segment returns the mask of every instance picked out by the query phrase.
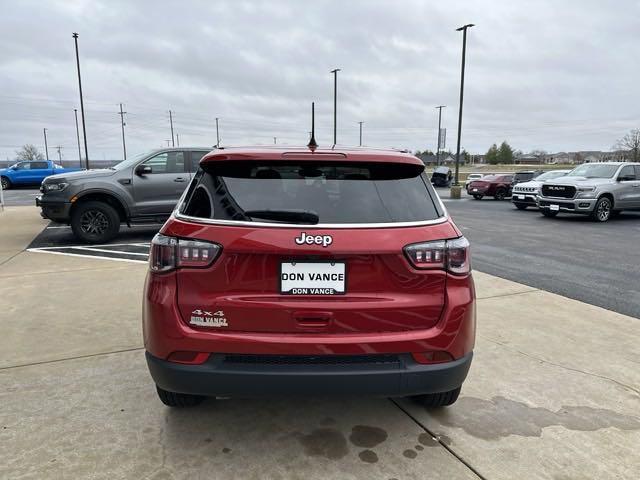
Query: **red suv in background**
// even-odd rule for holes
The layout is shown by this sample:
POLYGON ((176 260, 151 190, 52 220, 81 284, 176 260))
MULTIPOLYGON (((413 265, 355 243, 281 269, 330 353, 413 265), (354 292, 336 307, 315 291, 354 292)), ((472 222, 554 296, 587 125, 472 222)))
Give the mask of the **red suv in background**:
POLYGON ((315 394, 347 393, 413 397, 426 406, 438 407, 455 403, 470 366, 475 336, 475 294, 470 265, 469 244, 451 220, 425 174, 423 163, 412 155, 398 151, 299 149, 220 149, 203 157, 198 171, 173 214, 153 240, 143 306, 143 328, 147 362, 161 400, 168 406, 193 406, 207 396, 249 396, 292 393, 315 394))
POLYGON ((466 187, 468 194, 473 196, 475 200, 480 200, 485 196, 491 196, 498 200, 503 200, 511 194, 512 183, 514 179, 514 175, 486 175, 480 179, 470 182, 466 187))

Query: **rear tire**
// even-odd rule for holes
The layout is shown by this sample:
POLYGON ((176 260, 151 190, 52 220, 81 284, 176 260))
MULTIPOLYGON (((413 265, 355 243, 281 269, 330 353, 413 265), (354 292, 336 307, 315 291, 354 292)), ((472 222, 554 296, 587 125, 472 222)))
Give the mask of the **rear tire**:
POLYGON ((499 200, 500 201, 504 200, 507 195, 507 191, 505 189, 501 188, 499 188, 495 193, 494 198, 495 200, 499 200))
POLYGON ((556 217, 558 213, 557 211, 553 211, 546 209, 541 209, 540 211, 544 217, 552 218, 556 217))
POLYGON ((599 222, 605 222, 609 220, 612 216, 612 212, 613 204, 610 198, 604 196, 599 198, 590 216, 591 216, 592 220, 599 222))
POLYGON ((412 396, 411 399, 415 402, 427 408, 438 408, 453 405, 456 401, 461 391, 461 387, 459 387, 450 391, 438 393, 428 394, 412 396))
POLYGON ((170 392, 163 389, 156 385, 157 394, 161 401, 166 405, 170 407, 182 408, 187 407, 191 407, 199 405, 205 398, 204 396, 170 392))
POLYGON ((518 203, 514 203, 515 207, 519 210, 524 210, 528 207, 527 206, 526 204, 518 203))
POLYGON ((116 237, 119 231, 120 225, 120 219, 117 211, 110 205, 106 203, 98 201, 88 201, 77 206, 72 213, 71 224, 72 231, 77 238, 86 243, 104 243, 116 237))
POLYGON ((0 180, 2 189, 5 190, 7 190, 11 188, 11 183, 9 179, 5 177, 1 177, 0 180))
POLYGON ((475 194, 474 193, 473 198, 476 200, 481 200, 483 197, 483 195, 475 194))

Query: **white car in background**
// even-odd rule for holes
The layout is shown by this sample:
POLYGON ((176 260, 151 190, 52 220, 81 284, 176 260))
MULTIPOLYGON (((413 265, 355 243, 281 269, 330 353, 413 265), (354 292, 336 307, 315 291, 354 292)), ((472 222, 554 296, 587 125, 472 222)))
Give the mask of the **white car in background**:
POLYGON ((471 182, 479 179, 486 175, 487 174, 474 173, 472 173, 468 175, 466 180, 465 183, 465 190, 468 185, 471 182))
POLYGON ((530 206, 537 207, 537 198, 540 188, 544 182, 549 180, 567 175, 571 170, 552 170, 541 174, 533 179, 527 182, 518 183, 513 187, 511 200, 517 209, 523 210, 530 206))

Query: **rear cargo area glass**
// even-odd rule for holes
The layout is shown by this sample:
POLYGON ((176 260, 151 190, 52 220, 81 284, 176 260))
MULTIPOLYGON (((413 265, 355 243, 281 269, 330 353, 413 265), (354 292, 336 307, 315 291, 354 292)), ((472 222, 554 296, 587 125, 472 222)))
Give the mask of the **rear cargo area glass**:
POLYGON ((186 199, 180 208, 181 213, 192 217, 249 222, 300 224, 345 224, 415 222, 433 220, 442 216, 433 191, 425 178, 422 166, 403 164, 327 162, 293 161, 282 162, 237 161, 223 162, 212 162, 197 174, 187 193, 186 199))

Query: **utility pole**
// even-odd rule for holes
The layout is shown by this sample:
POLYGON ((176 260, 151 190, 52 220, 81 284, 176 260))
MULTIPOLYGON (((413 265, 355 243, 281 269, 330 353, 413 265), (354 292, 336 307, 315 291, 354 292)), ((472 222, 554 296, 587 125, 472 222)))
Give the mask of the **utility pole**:
MULTIPOLYGON (((122 141, 123 147, 123 156, 125 161, 127 158, 126 151, 125 134, 125 130, 124 128, 126 124, 124 120, 124 115, 128 112, 124 112, 122 103, 119 104, 120 108, 120 112, 118 112, 121 118, 122 141)), ((135 120, 134 123, 135 125, 135 120)))
POLYGON ((274 144, 275 146, 277 143, 277 137, 274 136, 273 138, 274 144))
POLYGON ((44 139, 45 147, 45 153, 46 159, 48 162, 49 158, 48 150, 47 137, 47 129, 45 128, 43 128, 44 139))
POLYGON ((172 140, 169 139, 165 140, 167 143, 167 147, 169 147, 171 143, 171 141, 172 140))
POLYGON ((216 148, 219 148, 220 141, 219 136, 219 118, 217 117, 215 118, 216 124, 216 148))
POLYGON ((447 107, 443 105, 439 105, 441 106, 434 107, 439 110, 438 121, 438 130, 437 143, 436 162, 436 166, 439 166, 439 156, 441 144, 441 122, 442 108, 446 108, 447 107))
POLYGON ((78 152, 79 158, 79 167, 82 167, 81 148, 80 144, 80 140, 78 124, 77 109, 74 109, 75 123, 76 127, 77 141, 78 152))
POLYGON ((342 70, 337 68, 329 72, 334 74, 334 126, 333 145, 335 146, 337 143, 337 72, 342 70))
POLYGON ((180 145, 179 139, 179 135, 177 132, 176 135, 176 141, 178 148, 180 145))
POLYGON ((173 128, 172 112, 173 111, 169 110, 170 123, 171 131, 171 138, 172 146, 175 147, 174 131, 173 128))
POLYGON ((62 163, 62 157, 61 152, 62 146, 59 145, 56 147, 60 163, 61 161, 62 163))
POLYGON ((459 166, 460 154, 461 132, 462 121, 463 103, 464 81, 465 67, 466 47, 467 29, 473 27, 475 24, 467 24, 455 30, 458 31, 463 31, 463 37, 462 58, 461 67, 461 82, 460 87, 459 110, 458 123, 457 144, 454 185, 459 185, 459 166))
POLYGON ((78 43, 78 33, 74 32, 73 36, 75 43, 75 47, 77 67, 78 78, 80 99, 81 115, 83 130, 83 134, 85 153, 86 165, 88 171, 89 167, 89 159, 87 142, 86 129, 84 108, 83 101, 83 97, 81 81, 80 66, 79 60, 78 43))
POLYGON ((362 146, 362 126, 364 122, 363 121, 359 121, 359 146, 362 146))

